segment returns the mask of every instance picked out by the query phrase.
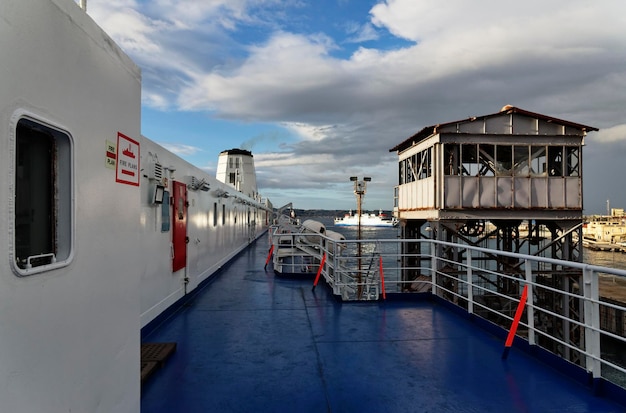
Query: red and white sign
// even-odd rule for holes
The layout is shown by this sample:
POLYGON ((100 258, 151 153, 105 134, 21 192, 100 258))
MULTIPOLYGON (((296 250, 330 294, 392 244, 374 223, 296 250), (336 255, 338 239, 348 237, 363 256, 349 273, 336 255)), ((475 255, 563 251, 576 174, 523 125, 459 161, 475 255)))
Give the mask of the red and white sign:
POLYGON ((135 186, 139 186, 140 182, 139 180, 140 174, 139 164, 140 154, 140 146, 138 142, 131 138, 119 132, 118 131, 117 142, 117 157, 116 178, 116 182, 122 183, 135 186))

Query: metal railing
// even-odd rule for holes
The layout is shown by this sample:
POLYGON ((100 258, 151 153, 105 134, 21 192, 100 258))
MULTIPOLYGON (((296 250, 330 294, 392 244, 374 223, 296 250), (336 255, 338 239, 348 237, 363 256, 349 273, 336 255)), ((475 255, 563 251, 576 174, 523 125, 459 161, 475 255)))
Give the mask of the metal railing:
MULTIPOLYGON (((587 370, 595 378, 603 377, 626 388, 626 304, 604 296, 605 285, 611 288, 623 288, 626 298, 626 281, 622 287, 610 280, 626 280, 626 271, 574 262, 507 252, 428 239, 333 240, 325 236, 299 233, 274 234, 273 239, 283 241, 282 247, 288 247, 292 257, 298 255, 308 260, 308 272, 320 274, 336 295, 347 301, 360 300, 378 300, 385 294, 429 293, 460 307, 469 313, 509 329, 524 286, 528 286, 528 300, 517 331, 517 336, 587 370)), ((282 246, 276 241, 275 246, 279 250, 282 246)))

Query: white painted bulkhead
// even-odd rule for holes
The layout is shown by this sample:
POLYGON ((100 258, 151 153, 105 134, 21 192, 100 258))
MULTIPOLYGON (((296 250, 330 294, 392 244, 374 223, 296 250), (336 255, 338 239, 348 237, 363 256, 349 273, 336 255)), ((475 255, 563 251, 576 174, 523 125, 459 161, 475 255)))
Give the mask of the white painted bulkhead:
POLYGON ((258 194, 254 161, 252 153, 250 151, 239 149, 231 149, 223 151, 219 154, 216 175, 218 180, 227 184, 238 191, 250 197, 260 200, 258 194))
POLYGON ((406 211, 413 214, 419 214, 421 218, 436 218, 436 204, 435 177, 432 170, 433 148, 436 139, 431 137, 415 145, 408 149, 399 156, 400 162, 414 157, 418 157, 425 160, 424 165, 430 165, 430 168, 417 168, 410 172, 419 179, 398 186, 398 207, 400 211, 406 211), (427 163, 426 158, 432 159, 427 163))
POLYGON ((140 407, 140 384, 138 373, 140 355, 139 274, 144 265, 138 250, 140 246, 140 192, 137 186, 116 183, 116 171, 105 167, 106 141, 115 141, 119 132, 136 139, 140 137, 140 105, 141 81, 139 69, 72 0, 9 0, 0 2, 0 79, 0 217, 0 348, 0 410, 13 413, 62 412, 138 412, 140 407), (69 171, 59 195, 70 200, 62 208, 69 218, 58 222, 59 240, 68 250, 56 264, 27 270, 14 265, 17 232, 15 215, 16 179, 23 173, 16 160, 16 126, 20 119, 29 119, 49 130, 60 131, 66 138, 68 161, 60 165, 69 171))
POLYGON ((72 0, 7 0, 0 4, 0 47, 6 58, 0 59, 0 165, 0 234, 0 292, 0 411, 13 413, 98 412, 130 413, 140 411, 140 330, 208 278, 267 229, 271 219, 271 203, 257 195, 255 179, 253 197, 240 193, 140 134, 141 71, 72 0), (181 243, 186 257, 174 272, 173 205, 154 196, 159 185, 159 194, 172 194, 175 182, 178 190, 186 192, 186 223, 181 243))
POLYGON ((195 288, 267 229, 270 220, 269 209, 254 199, 239 193, 210 175, 176 156, 157 144, 144 137, 142 141, 142 159, 143 169, 141 191, 142 260, 144 266, 141 278, 141 322, 142 328, 179 299, 195 288), (152 203, 155 180, 147 177, 150 165, 157 161, 162 166, 167 190, 171 194, 174 180, 188 184, 187 231, 187 262, 185 267, 172 273, 172 244, 171 227, 166 232, 163 227, 162 205, 152 203), (193 189, 192 182, 203 183, 201 188, 193 189))

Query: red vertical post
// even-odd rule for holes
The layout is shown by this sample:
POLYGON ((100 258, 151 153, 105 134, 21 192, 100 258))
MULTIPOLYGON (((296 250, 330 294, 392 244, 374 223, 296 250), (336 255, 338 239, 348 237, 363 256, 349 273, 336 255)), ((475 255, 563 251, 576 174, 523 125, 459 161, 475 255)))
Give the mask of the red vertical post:
POLYGON ((325 263, 326 257, 326 253, 324 253, 316 276, 312 290, 314 290, 316 286, 318 283, 323 267, 325 263))
POLYGON ((383 267, 383 260, 381 255, 379 258, 380 276, 381 280, 381 284, 382 294, 383 300, 386 300, 386 296, 385 285, 383 267))
POLYGON ((272 244, 268 254, 268 256, 265 263, 265 267, 263 268, 266 268, 272 256, 274 248, 274 245, 272 244))
POLYGON ((504 351, 502 355, 502 359, 507 359, 509 351, 514 339, 519 322, 523 313, 524 307, 526 303, 527 299, 528 285, 525 285, 513 320, 512 325, 509 331, 505 345, 504 351))

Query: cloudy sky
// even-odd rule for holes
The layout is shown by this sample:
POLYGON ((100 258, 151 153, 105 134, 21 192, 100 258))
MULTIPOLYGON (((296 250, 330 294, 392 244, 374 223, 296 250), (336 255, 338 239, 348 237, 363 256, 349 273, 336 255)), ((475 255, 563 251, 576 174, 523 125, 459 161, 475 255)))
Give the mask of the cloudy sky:
POLYGON ((446 0, 88 0, 88 12, 143 69, 143 134, 213 174, 220 150, 238 147, 253 151, 260 189, 277 207, 291 201, 296 208, 349 209, 356 205, 349 176, 372 176, 364 204, 365 209, 392 209, 393 186, 397 183, 397 155, 388 150, 425 126, 498 112, 504 104, 600 128, 586 137, 584 152, 584 191, 585 213, 604 213, 608 207, 626 207, 626 2, 622 0, 528 0, 521 2, 446 0))

